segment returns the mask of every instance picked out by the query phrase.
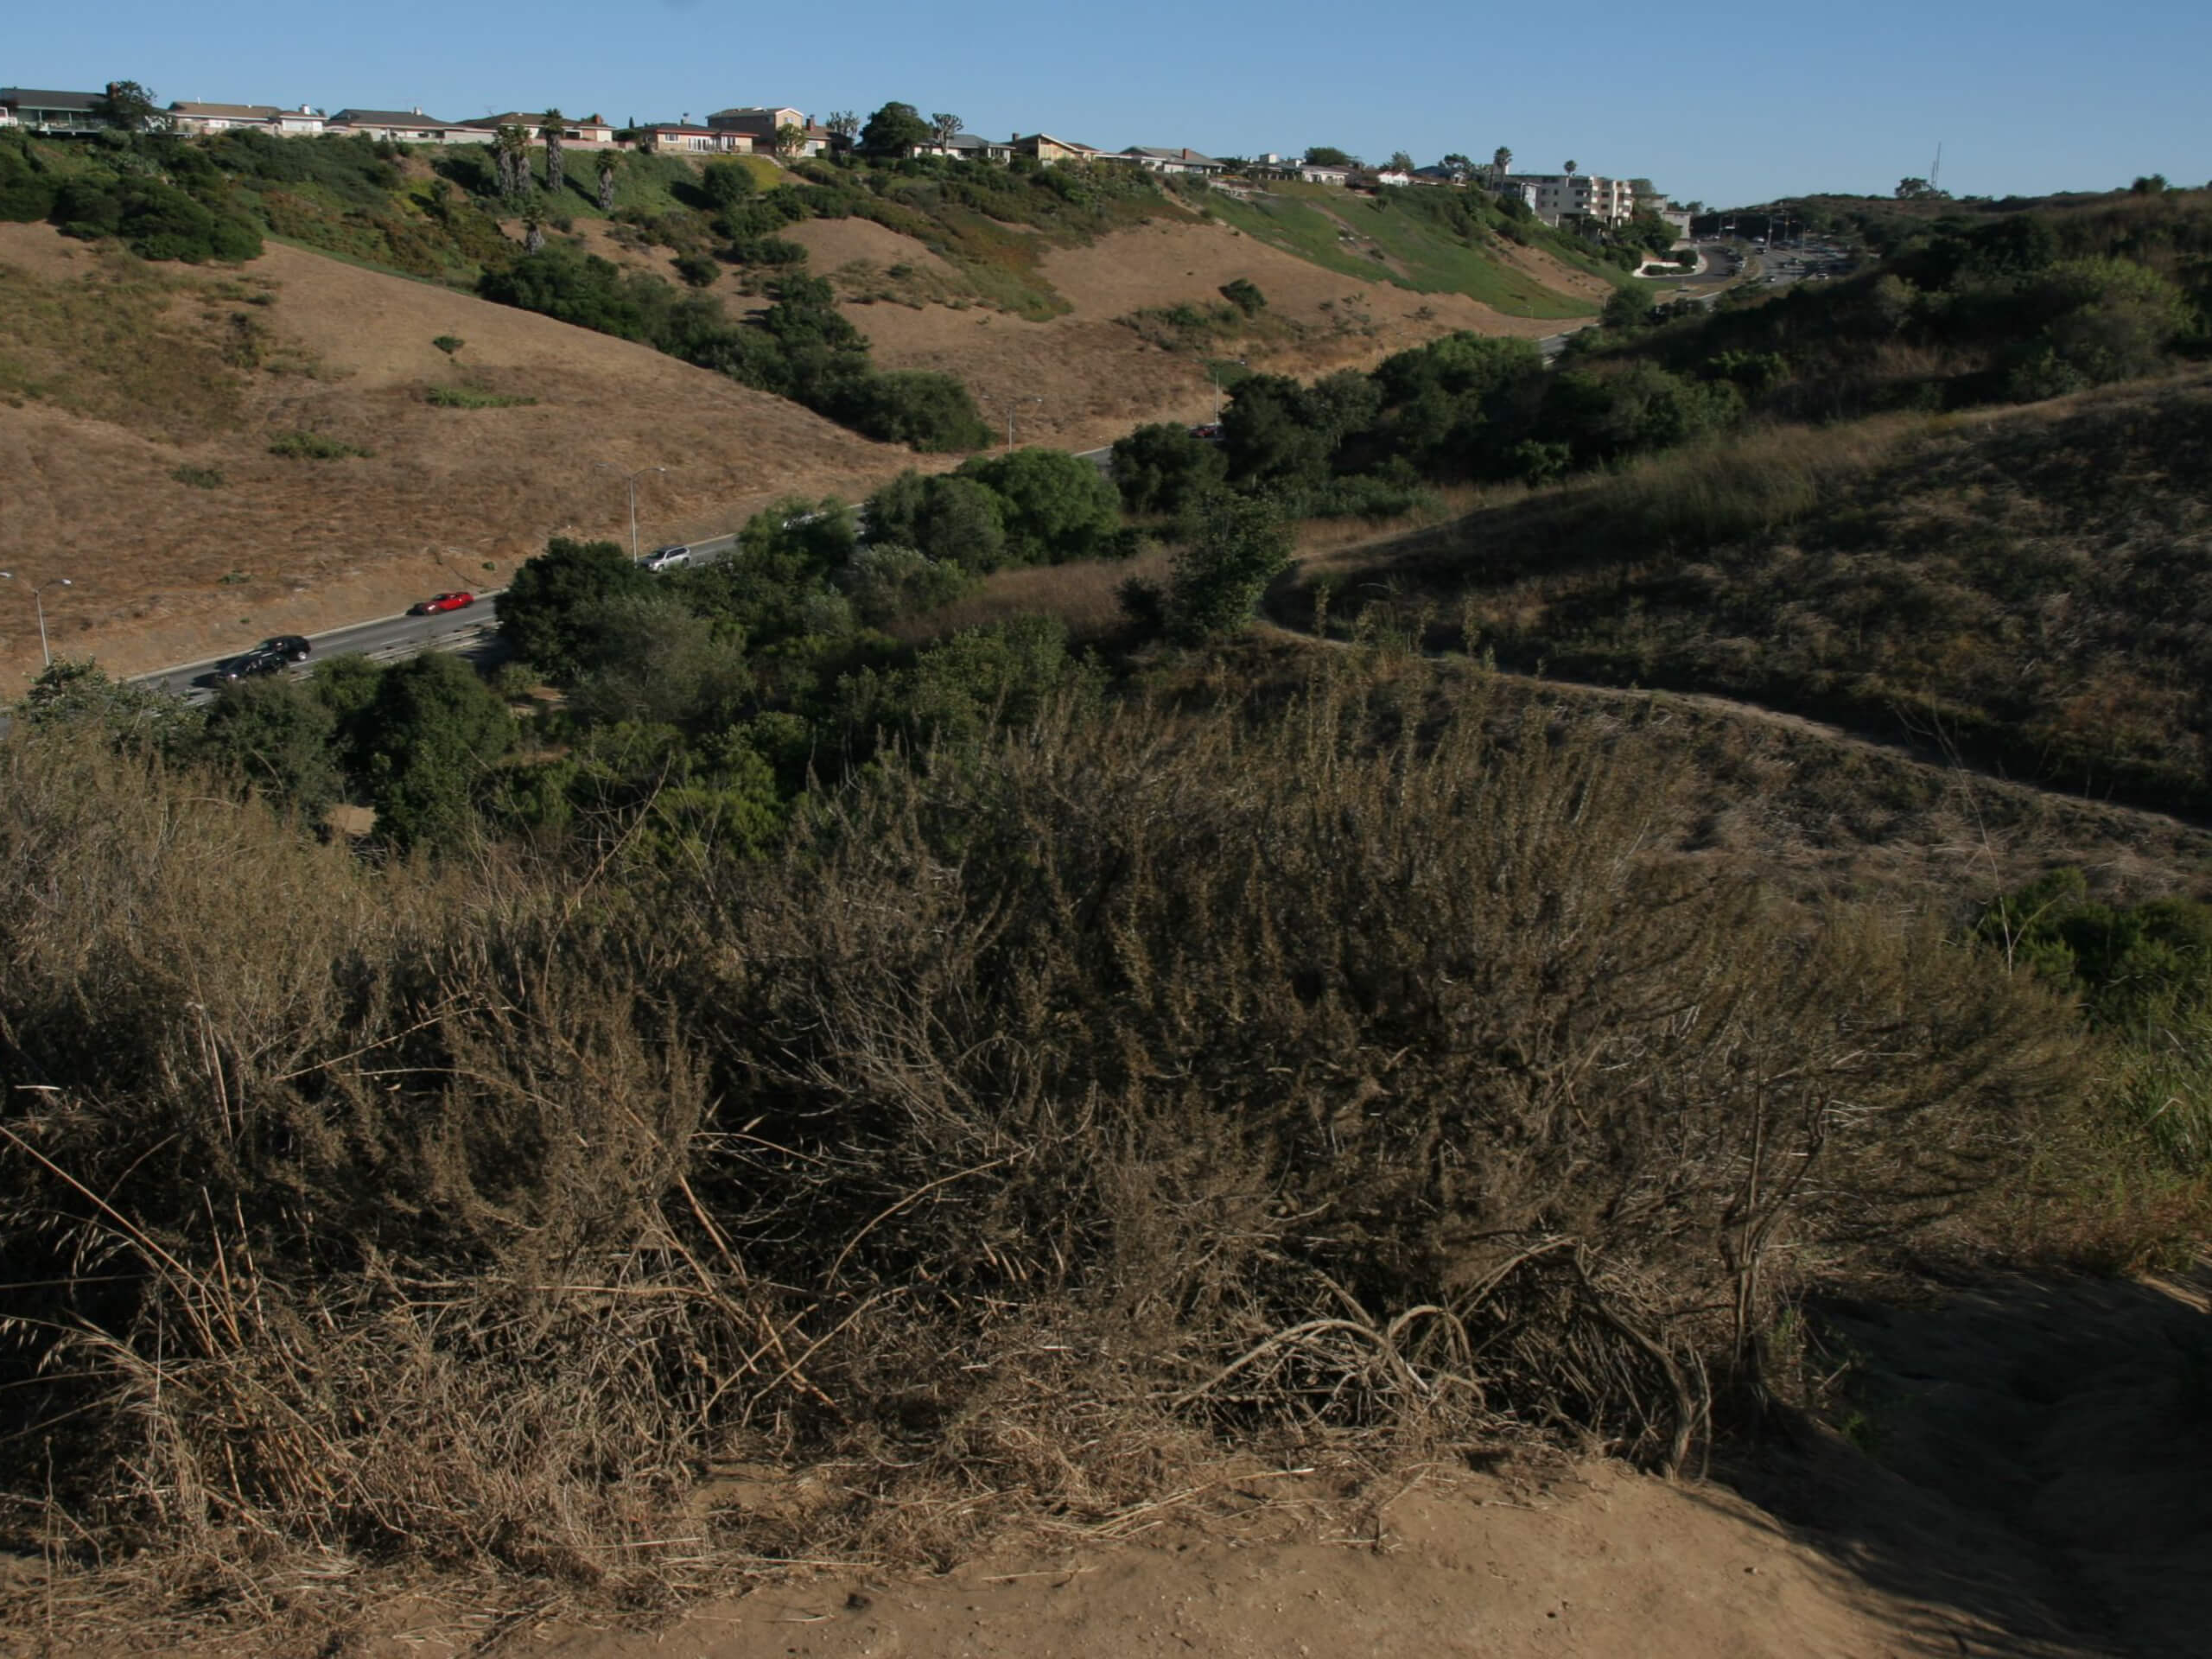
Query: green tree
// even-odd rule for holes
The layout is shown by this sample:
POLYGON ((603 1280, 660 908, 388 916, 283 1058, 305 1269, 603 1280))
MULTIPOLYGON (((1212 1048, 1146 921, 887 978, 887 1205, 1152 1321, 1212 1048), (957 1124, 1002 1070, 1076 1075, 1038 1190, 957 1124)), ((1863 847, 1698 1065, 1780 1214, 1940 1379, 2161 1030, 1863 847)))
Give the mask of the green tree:
POLYGON ((1168 582, 1165 617, 1175 637, 1191 642, 1222 637, 1249 623, 1269 582, 1290 566, 1294 532, 1279 508, 1268 499, 1221 491, 1207 498, 1197 506, 1190 539, 1174 557, 1168 582))
POLYGON ((165 130, 168 124, 168 118, 160 110, 156 94, 138 82, 126 79, 109 83, 101 97, 95 102, 94 113, 111 128, 128 133, 165 130))
POLYGON ((16 713, 34 726, 63 726, 90 722, 105 728, 117 741, 149 741, 168 745, 188 744, 196 738, 201 715, 173 694, 126 681, 113 680, 92 660, 58 658, 43 668, 17 706, 16 713))
POLYGON ((755 195, 758 187, 752 173, 742 162, 732 160, 709 162, 702 171, 702 189, 716 211, 725 213, 755 195))
POLYGON ((488 768, 512 745, 514 723, 504 702, 467 664, 448 653, 432 651, 385 670, 374 701, 361 718, 363 740, 372 753, 367 771, 367 792, 377 814, 377 837, 400 850, 457 846, 475 823, 472 804, 488 768))
POLYGON ((1219 293, 1246 316, 1255 316, 1266 308, 1267 302, 1263 292, 1248 278, 1238 277, 1220 287, 1219 293))
POLYGON ((1198 439, 1181 423, 1160 423, 1141 426, 1116 442, 1113 448, 1113 479, 1126 507, 1132 512, 1177 515, 1223 483, 1227 462, 1221 446, 1198 439))
POLYGON ((657 579, 633 562, 616 542, 550 539, 545 553, 526 562, 495 602, 500 631, 518 656, 538 668, 554 684, 571 684, 589 665, 598 614, 613 599, 650 593, 657 579))
POLYGON ((1392 153, 1388 164, 1390 170, 1409 174, 1414 170, 1415 164, 1410 154, 1401 149, 1392 153))
POLYGON ((855 112, 849 111, 832 111, 824 124, 835 142, 835 148, 841 152, 851 149, 862 125, 855 112))
POLYGON ((226 683, 207 709, 200 745, 202 757, 234 773, 308 819, 317 817, 340 798, 341 778, 334 709, 307 684, 284 677, 262 677, 226 683))
POLYGON ((912 105, 895 101, 886 104, 870 117, 860 135, 859 149, 864 156, 882 160, 893 160, 909 156, 916 147, 929 143, 931 129, 912 105))
POLYGON ((783 124, 776 129, 772 141, 775 154, 780 159, 787 162, 802 154, 806 139, 805 129, 792 124, 783 124))
POLYGON ((570 707, 578 717, 592 723, 643 721, 687 728, 720 726, 734 718, 753 683, 745 661, 743 629, 695 616, 676 593, 664 591, 612 596, 581 617, 583 670, 570 696, 570 707))
POLYGON ((936 112, 928 117, 931 139, 940 148, 949 145, 962 130, 962 118, 957 114, 946 112, 936 112))
POLYGON ((925 476, 910 469, 882 487, 868 503, 865 515, 870 542, 914 548, 931 560, 980 574, 995 570, 1006 561, 1006 504, 995 490, 974 478, 957 474, 925 476))
POLYGON ((1356 164, 1356 158, 1342 149, 1332 146, 1309 146, 1303 158, 1307 164, 1314 166, 1344 167, 1356 164))
POLYGON ((971 458, 958 471, 992 490, 1004 503, 1009 563, 1057 563, 1100 556, 1106 551, 1121 520, 1116 492, 1093 463, 1064 451, 1033 447, 1006 454, 971 458))
POLYGON ((47 219, 54 209, 58 183, 35 159, 29 145, 20 137, 11 134, 0 137, 0 222, 36 222, 47 219))

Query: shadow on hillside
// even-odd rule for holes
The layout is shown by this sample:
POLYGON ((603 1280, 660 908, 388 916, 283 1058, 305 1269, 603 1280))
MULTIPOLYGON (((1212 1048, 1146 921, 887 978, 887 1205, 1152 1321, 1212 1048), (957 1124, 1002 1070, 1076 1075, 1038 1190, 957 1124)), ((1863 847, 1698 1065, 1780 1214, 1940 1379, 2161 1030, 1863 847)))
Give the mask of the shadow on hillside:
POLYGON ((2195 1656, 2206 1652, 2212 1586, 2212 1319, 2203 1301, 2209 1274, 2189 1285, 2011 1276, 1974 1282, 1927 1306, 1907 1308, 1838 1301, 1812 1310, 1830 1364, 1851 1363, 1844 1436, 1821 1430, 1738 1452, 1714 1471, 1851 1579, 1916 1604, 1925 1615, 1905 1637, 1930 1654, 2195 1656))

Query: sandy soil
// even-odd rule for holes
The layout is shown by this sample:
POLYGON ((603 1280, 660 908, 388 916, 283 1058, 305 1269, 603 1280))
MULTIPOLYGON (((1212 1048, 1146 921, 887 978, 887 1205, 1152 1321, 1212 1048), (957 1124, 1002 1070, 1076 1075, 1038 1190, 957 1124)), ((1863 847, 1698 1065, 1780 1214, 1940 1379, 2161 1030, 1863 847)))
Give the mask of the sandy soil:
MULTIPOLYGON (((275 283, 276 302, 253 313, 308 372, 245 374, 244 421, 175 444, 30 400, 0 407, 0 475, 8 480, 8 511, 0 516, 0 569, 73 586, 47 594, 54 649, 126 673, 202 657, 269 631, 315 629, 400 610, 426 590, 499 585, 551 534, 627 537, 623 485, 594 466, 668 466, 639 486, 641 533, 648 543, 727 529, 781 493, 857 495, 912 461, 906 451, 865 441, 797 407, 638 346, 442 289, 275 245, 245 273, 275 283), (271 436, 307 429, 373 449, 370 459, 287 461, 266 453, 271 436), (427 387, 459 382, 538 399, 533 407, 448 410, 423 402, 427 387), (226 486, 197 490, 171 478, 179 464, 219 468, 226 486), (452 362, 429 343, 442 334, 467 342, 452 362)), ((42 226, 0 226, 0 260, 53 281, 77 281, 91 257, 42 226)), ((29 607, 0 596, 0 695, 19 690, 39 660, 29 607)), ((177 328, 200 326, 180 303, 177 328)))
POLYGON ((476 1650, 490 1626, 516 1651, 578 1659, 852 1659, 884 1655, 1063 1656, 1069 1659, 1182 1652, 1239 1656, 1454 1654, 1495 1659, 1904 1659, 1906 1655, 2084 1659, 2092 1655, 2202 1656, 2203 1586, 2212 1583, 2212 1438, 2210 1270, 2174 1282, 1987 1278, 1915 1307, 1834 1302, 1816 1313, 1823 1357, 1855 1357, 1856 1441, 1803 1427, 1737 1453, 1718 1478, 1672 1484, 1610 1464, 1531 1459, 1480 1473, 1425 1465, 1348 1503, 1310 1471, 1260 1471, 1222 1482, 1204 1519, 1172 1502, 1109 1539, 1007 1550, 932 1577, 830 1569, 694 1611, 672 1624, 453 1614, 452 1603, 388 1603, 346 1650, 432 1656, 476 1650))

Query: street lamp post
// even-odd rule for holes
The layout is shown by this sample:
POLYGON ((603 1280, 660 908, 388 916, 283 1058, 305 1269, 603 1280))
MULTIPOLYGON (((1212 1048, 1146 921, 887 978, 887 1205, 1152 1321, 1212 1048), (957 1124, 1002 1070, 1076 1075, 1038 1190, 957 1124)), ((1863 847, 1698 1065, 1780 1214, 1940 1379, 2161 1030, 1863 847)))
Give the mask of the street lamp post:
MULTIPOLYGON (((43 587, 30 588, 34 599, 43 658, 45 665, 50 668, 53 661, 43 614, 42 598, 43 587)), ((68 578, 60 578, 44 585, 67 588, 74 585, 68 578)), ((12 573, 0 569, 0 579, 13 579, 12 573)))
POLYGON ((594 463, 594 469, 608 471, 624 479, 627 490, 632 559, 634 563, 639 554, 637 510, 637 486, 639 479, 649 474, 665 473, 669 468, 664 466, 652 466, 625 474, 620 467, 602 461, 594 463))
POLYGON ((1039 395, 1024 395, 1003 398, 989 397, 985 401, 998 401, 1003 404, 1006 410, 1007 428, 1006 448, 1010 452, 1014 446, 1016 410, 1021 403, 1040 404, 1046 400, 1039 395))

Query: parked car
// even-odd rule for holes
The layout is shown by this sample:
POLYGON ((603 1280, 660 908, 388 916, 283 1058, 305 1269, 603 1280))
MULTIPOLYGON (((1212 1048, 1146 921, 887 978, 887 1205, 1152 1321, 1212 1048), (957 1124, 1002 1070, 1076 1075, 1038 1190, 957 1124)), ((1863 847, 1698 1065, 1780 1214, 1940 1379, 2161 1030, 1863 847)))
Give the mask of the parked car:
POLYGON ((691 560, 691 548, 680 544, 664 547, 643 556, 639 563, 647 570, 656 572, 688 566, 691 560))
POLYGON ((464 591, 455 591, 439 594, 419 602, 410 608, 410 614, 426 615, 467 608, 475 602, 474 594, 464 591))
POLYGON ((1218 443, 1224 442, 1223 429, 1220 424, 1213 423, 1192 424, 1189 429, 1192 435, 1207 442, 1218 443))

